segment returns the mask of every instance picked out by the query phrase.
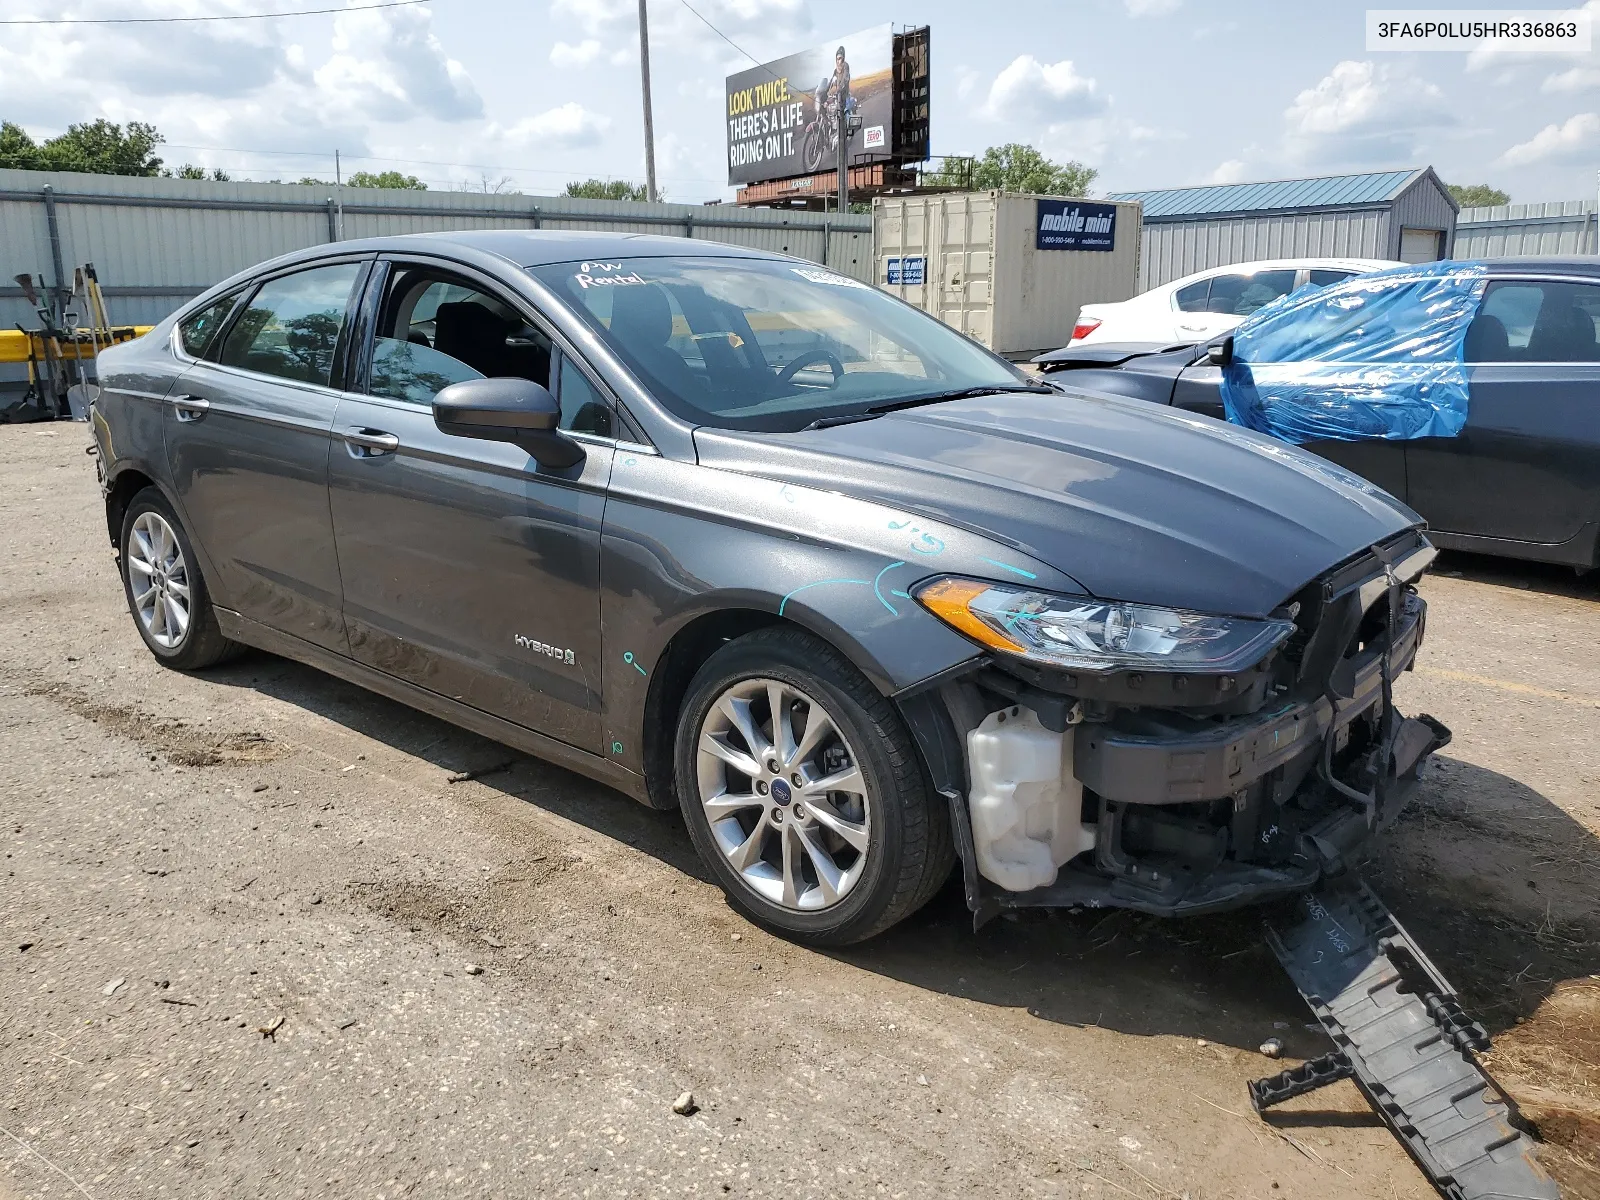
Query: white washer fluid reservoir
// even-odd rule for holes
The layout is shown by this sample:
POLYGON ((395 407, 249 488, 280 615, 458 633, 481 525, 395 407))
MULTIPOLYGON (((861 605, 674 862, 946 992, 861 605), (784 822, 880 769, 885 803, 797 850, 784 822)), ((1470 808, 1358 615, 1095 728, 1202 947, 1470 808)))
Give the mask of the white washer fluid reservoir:
POLYGON ((1074 730, 1070 725, 1062 734, 1045 729, 1031 709, 1013 707, 989 714, 967 737, 972 790, 969 802, 978 867, 982 876, 1011 891, 1024 891, 1053 884, 1061 865, 1095 845, 1096 830, 1081 821, 1082 785, 1072 773, 1074 730))

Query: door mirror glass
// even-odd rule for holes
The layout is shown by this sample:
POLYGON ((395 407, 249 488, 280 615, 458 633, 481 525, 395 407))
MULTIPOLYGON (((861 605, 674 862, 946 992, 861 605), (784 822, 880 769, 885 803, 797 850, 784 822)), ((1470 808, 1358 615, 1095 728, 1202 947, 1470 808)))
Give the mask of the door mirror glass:
POLYGON ((568 467, 583 459, 582 447, 559 433, 561 409, 554 396, 542 385, 519 377, 471 379, 446 386, 434 397, 432 406, 436 425, 442 432, 475 439, 508 442, 522 447, 543 466, 568 467))

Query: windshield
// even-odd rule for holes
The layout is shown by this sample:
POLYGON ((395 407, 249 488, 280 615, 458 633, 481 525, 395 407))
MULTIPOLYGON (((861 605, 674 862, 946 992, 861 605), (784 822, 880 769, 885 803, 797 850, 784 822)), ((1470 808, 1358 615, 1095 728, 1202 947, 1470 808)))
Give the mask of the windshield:
POLYGON ((1027 376, 940 322, 863 283, 819 267, 783 260, 723 257, 625 259, 537 266, 529 272, 558 294, 616 351, 657 399, 677 415, 694 423, 743 430, 796 431, 816 422, 975 389, 1027 387, 1027 376))

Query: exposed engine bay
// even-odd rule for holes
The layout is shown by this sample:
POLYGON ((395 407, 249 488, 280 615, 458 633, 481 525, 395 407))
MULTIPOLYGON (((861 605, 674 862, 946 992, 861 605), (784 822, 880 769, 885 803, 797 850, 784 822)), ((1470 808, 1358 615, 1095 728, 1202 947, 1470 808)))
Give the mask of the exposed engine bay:
POLYGON ((1224 674, 1130 671, 1090 673, 1055 670, 996 654, 978 671, 941 684, 938 694, 966 752, 966 803, 954 806, 958 840, 968 840, 968 900, 980 920, 1007 906, 1117 906, 1168 916, 1215 911, 1304 890, 1344 871, 1409 802, 1429 754, 1448 743, 1451 733, 1430 716, 1404 717, 1393 707, 1392 681, 1412 666, 1425 631, 1426 606, 1414 586, 1436 553, 1420 532, 1410 531, 1335 567, 1290 597, 1273 616, 1293 623, 1293 631, 1259 660, 1224 674))

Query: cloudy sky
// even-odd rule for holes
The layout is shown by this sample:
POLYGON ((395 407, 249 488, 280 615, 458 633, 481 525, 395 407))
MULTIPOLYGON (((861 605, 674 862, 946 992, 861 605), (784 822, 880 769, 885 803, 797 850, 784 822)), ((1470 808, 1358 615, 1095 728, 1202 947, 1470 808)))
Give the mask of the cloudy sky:
MULTIPOLYGON (((708 22, 757 59, 769 59, 882 22, 933 26, 933 140, 936 153, 972 153, 1002 141, 1029 141, 1054 158, 1076 158, 1100 169, 1099 191, 1433 164, 1449 182, 1492 182, 1520 202, 1593 196, 1600 162, 1600 33, 1592 55, 1374 54, 1364 50, 1363 5, 1332 0, 1316 6, 1237 0, 687 0, 708 22)), ((556 192, 572 177, 643 178, 635 0, 432 0, 428 5, 275 20, 108 27, 9 26, 0 31, 0 115, 43 137, 95 116, 153 122, 167 136, 166 160, 224 167, 237 178, 330 176, 336 147, 353 169, 399 167, 440 189, 509 180, 524 193, 556 192)), ((688 202, 727 196, 721 79, 751 64, 679 0, 650 0, 658 163, 668 197, 688 202)), ((332 0, 0 0, 0 18, 269 12, 334 4, 332 0)), ((1600 28, 1600 0, 1588 3, 1600 28)))

